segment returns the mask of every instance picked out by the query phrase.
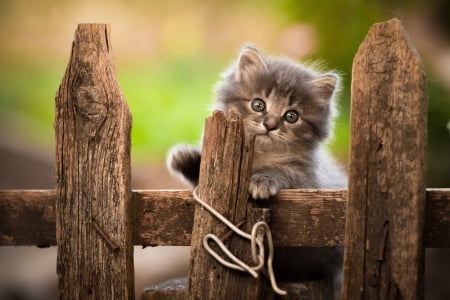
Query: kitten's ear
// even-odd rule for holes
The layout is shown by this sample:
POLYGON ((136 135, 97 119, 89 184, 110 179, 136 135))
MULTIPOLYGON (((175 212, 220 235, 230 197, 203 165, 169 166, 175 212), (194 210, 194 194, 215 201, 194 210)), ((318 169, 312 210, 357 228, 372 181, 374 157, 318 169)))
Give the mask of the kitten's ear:
POLYGON ((267 70, 267 66, 264 60, 259 52, 255 48, 249 47, 245 47, 240 53, 235 73, 235 80, 239 82, 244 81, 252 77, 257 72, 263 72, 267 70))
POLYGON ((322 76, 311 81, 310 82, 310 83, 315 89, 319 94, 321 98, 326 99, 330 99, 337 86, 338 79, 337 75, 333 74, 327 74, 322 76))

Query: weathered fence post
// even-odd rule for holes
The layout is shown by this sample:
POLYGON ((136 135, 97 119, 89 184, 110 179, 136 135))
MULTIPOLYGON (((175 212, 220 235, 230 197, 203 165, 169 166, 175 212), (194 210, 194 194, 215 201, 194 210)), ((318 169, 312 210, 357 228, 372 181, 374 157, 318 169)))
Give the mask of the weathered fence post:
MULTIPOLYGON (((202 199, 235 224, 243 220, 250 220, 247 216, 248 182, 251 169, 251 161, 253 149, 253 139, 248 140, 244 139, 244 129, 241 119, 236 116, 225 117, 224 113, 216 111, 206 122, 202 152, 202 156, 199 186, 199 194, 202 199)), ((205 251, 202 244, 203 237, 210 232, 222 237, 228 230, 222 223, 210 214, 207 210, 197 206, 195 212, 191 244, 191 263, 189 277, 189 299, 260 299, 263 291, 261 281, 254 278, 249 274, 225 268, 205 251)), ((249 242, 238 237, 232 236, 226 241, 230 250, 246 262, 251 263, 249 248, 249 242)), ((244 230, 248 232, 248 226, 244 226, 244 230)))
POLYGON ((351 133, 348 203, 346 224, 343 293, 343 299, 422 299, 423 295, 424 242, 423 235, 426 192, 425 188, 427 125, 427 101, 425 77, 421 61, 400 22, 395 19, 386 22, 373 25, 354 58, 352 80, 351 133))
POLYGON ((57 175, 56 228, 58 250, 57 259, 57 271, 59 278, 59 291, 60 299, 134 299, 134 285, 132 211, 130 179, 130 138, 131 116, 123 95, 117 82, 109 35, 109 26, 102 24, 82 24, 77 28, 68 67, 56 97, 56 115, 55 119, 56 141, 56 171, 57 175))

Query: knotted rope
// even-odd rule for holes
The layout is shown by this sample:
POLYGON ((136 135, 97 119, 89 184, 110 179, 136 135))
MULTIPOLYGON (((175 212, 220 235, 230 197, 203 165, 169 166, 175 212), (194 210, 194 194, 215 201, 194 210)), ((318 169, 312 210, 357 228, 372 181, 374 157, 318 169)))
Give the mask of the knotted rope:
POLYGON ((275 293, 286 296, 287 292, 279 288, 277 284, 273 270, 273 260, 274 250, 271 231, 267 223, 262 221, 255 223, 252 228, 251 234, 242 231, 212 207, 201 199, 197 194, 197 186, 193 192, 194 199, 201 205, 233 231, 244 239, 250 240, 251 244, 251 253, 255 266, 250 266, 232 254, 219 237, 211 233, 204 236, 203 241, 203 245, 206 251, 211 255, 219 262, 223 265, 229 268, 250 273, 254 278, 258 278, 258 272, 263 268, 265 263, 264 260, 264 237, 267 237, 269 252, 267 263, 267 268, 272 288, 275 293), (225 260, 209 246, 208 241, 210 240, 214 241, 229 259, 233 261, 234 263, 225 260))

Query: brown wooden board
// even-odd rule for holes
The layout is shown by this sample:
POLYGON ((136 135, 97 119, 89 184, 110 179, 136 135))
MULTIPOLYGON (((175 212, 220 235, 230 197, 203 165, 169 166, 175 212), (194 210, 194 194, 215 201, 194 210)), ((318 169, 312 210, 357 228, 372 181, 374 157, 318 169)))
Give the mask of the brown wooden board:
MULTIPOLYGON (((234 224, 238 224, 245 219, 249 223, 247 214, 248 192, 248 181, 251 169, 251 161, 253 150, 253 139, 245 141, 242 120, 236 116, 226 116, 221 112, 216 111, 206 121, 203 141, 198 194, 203 201, 207 203, 234 224)), ((228 231, 227 227, 202 206, 197 205, 195 211, 191 242, 191 261, 189 275, 189 299, 260 299, 263 291, 261 280, 257 280, 245 272, 235 271, 223 266, 212 257, 203 247, 203 240, 205 235, 211 233, 221 237, 228 231)), ((241 238, 233 236, 226 241, 228 249, 242 260, 252 265, 254 264, 250 258, 250 242, 241 238)), ((244 230, 248 232, 248 227, 244 226, 244 230)))
POLYGON ((131 114, 116 79, 109 34, 109 26, 102 24, 80 24, 76 31, 69 63, 56 97, 55 129, 56 133, 56 209, 57 271, 59 278, 59 299, 134 299, 134 286, 132 208, 130 177, 130 140, 131 114))
POLYGON ((149 193, 148 191, 139 191, 133 192, 133 197, 135 204, 135 227, 135 244, 146 246, 170 245, 185 246, 191 245, 191 236, 194 218, 195 203, 192 196, 192 191, 174 191, 156 190, 149 193))
POLYGON ((55 206, 57 195, 55 190, 16 190, 6 191, 4 190, 0 192, 0 245, 13 245, 15 246, 28 245, 51 246, 56 245, 56 219, 55 206))
POLYGON ((351 145, 350 150, 348 203, 346 225, 343 291, 343 299, 421 299, 423 295, 424 241, 423 234, 425 219, 426 185, 427 101, 425 76, 420 58, 410 43, 404 28, 398 20, 394 19, 389 21, 373 25, 360 47, 353 61, 351 111, 351 145))
MULTIPOLYGON (((344 238, 344 228, 347 199, 347 192, 343 190, 281 190, 271 203, 271 225, 274 241, 278 245, 293 246, 342 246, 344 238), (305 218, 297 218, 301 214, 305 218), (328 214, 331 209, 333 214, 328 214)), ((134 239, 134 245, 153 246, 189 246, 191 237, 195 203, 190 190, 135 190, 133 196, 135 205, 134 226, 135 230, 134 239)), ((0 245, 19 246, 33 245, 50 246, 56 245, 56 231, 54 206, 56 201, 56 192, 52 190, 5 190, 0 192, 0 245)), ((425 241, 425 246, 429 248, 450 248, 450 189, 427 189, 425 241)))

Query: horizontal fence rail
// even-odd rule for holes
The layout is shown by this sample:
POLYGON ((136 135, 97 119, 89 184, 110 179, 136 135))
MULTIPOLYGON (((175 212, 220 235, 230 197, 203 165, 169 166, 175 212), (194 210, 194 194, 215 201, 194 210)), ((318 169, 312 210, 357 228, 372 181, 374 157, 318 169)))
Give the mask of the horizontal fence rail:
MULTIPOLYGON (((347 191, 343 190, 282 190, 270 203, 272 209, 271 226, 275 244, 289 246, 342 246, 344 238, 347 191)), ((195 204, 191 191, 185 190, 136 190, 132 192, 135 212, 134 217, 134 244, 148 246, 190 246, 195 204)), ((0 245, 4 246, 8 245, 21 246, 29 245, 48 246, 56 246, 55 203, 57 196, 55 190, 24 190, 0 191, 0 245)), ((450 248, 450 189, 427 189, 426 215, 425 226, 425 246, 429 248, 450 248)))

